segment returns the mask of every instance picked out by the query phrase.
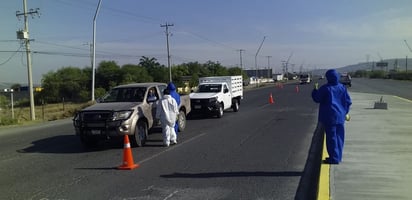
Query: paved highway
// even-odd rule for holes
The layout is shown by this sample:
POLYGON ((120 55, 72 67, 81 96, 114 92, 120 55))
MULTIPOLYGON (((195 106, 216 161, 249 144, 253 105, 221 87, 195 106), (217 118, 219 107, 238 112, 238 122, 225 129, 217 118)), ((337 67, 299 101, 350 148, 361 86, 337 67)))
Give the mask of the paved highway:
POLYGON ((0 199, 176 199, 314 199, 316 194, 319 160, 318 139, 314 136, 317 120, 317 105, 311 101, 310 93, 313 85, 299 85, 298 92, 295 83, 279 88, 272 86, 246 91, 238 113, 227 111, 222 118, 197 118, 189 120, 185 132, 179 134, 179 144, 167 148, 162 146, 160 132, 152 133, 146 146, 132 149, 134 160, 140 167, 130 171, 116 170, 122 161, 123 141, 101 144, 98 148, 90 149, 83 148, 74 132, 70 119, 32 126, 7 129, 0 129, 0 199), (276 103, 268 104, 270 92, 276 103))
POLYGON ((412 100, 412 85, 411 81, 404 81, 384 79, 375 79, 357 78, 353 78, 352 81, 352 87, 348 91, 357 92, 367 93, 380 94, 393 95, 412 100))

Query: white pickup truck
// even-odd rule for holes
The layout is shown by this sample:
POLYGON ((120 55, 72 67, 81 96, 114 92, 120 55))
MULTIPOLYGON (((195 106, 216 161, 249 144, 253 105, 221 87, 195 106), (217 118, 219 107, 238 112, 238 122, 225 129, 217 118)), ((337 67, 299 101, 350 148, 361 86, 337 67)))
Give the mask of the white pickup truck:
POLYGON ((243 99, 243 83, 242 76, 216 76, 212 77, 205 77, 199 78, 199 84, 197 90, 189 95, 191 104, 191 114, 210 114, 215 115, 220 119, 223 115, 224 111, 231 108, 234 112, 238 112, 241 99, 243 99))

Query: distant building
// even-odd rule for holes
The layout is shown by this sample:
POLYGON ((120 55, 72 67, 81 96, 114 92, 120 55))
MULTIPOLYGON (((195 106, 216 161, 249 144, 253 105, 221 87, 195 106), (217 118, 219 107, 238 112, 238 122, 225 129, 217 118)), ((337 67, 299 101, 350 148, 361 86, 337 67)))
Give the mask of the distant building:
POLYGON ((247 69, 243 71, 250 77, 258 77, 260 79, 264 78, 271 79, 272 77, 272 69, 247 69))

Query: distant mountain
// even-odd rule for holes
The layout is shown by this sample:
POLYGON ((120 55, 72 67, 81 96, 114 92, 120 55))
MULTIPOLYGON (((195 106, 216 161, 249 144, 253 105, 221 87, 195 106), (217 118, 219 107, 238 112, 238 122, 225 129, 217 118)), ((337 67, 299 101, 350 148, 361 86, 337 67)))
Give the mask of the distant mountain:
MULTIPOLYGON (((409 58, 406 60, 406 58, 396 58, 392 59, 387 59, 377 62, 376 61, 360 63, 351 65, 335 69, 342 73, 345 72, 354 72, 358 70, 364 70, 368 71, 377 70, 383 70, 388 71, 392 70, 401 71, 405 71, 406 69, 406 63, 407 61, 408 66, 408 71, 412 71, 412 58, 409 58), (387 67, 379 67, 377 63, 387 63, 387 67)), ((318 75, 324 75, 324 73, 329 69, 319 69, 313 71, 313 74, 318 75)))

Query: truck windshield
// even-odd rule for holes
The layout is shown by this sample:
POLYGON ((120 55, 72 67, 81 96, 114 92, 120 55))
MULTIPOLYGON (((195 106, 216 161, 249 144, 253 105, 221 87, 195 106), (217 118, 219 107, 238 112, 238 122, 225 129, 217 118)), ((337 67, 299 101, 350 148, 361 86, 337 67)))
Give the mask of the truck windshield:
POLYGON ((146 87, 135 87, 131 88, 115 88, 110 91, 107 95, 103 97, 101 102, 143 102, 145 93, 146 91, 146 87))
POLYGON ((198 92, 201 93, 213 93, 220 92, 222 88, 222 85, 220 84, 201 84, 203 85, 199 85, 198 92))

